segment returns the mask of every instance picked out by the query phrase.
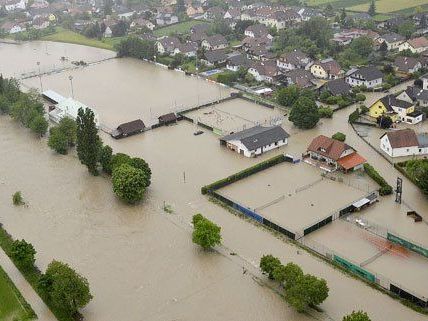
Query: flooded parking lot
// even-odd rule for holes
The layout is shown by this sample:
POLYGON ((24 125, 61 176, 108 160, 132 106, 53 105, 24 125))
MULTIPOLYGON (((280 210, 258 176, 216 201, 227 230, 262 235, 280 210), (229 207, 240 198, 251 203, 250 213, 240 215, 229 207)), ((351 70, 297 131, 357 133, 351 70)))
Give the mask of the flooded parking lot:
MULTIPOLYGON (((32 242, 38 251, 37 264, 43 269, 54 258, 68 262, 89 279, 95 299, 84 311, 86 320, 204 320, 208 314, 211 320, 308 320, 308 316, 296 314, 278 295, 258 283, 249 275, 243 276, 242 265, 257 268, 260 257, 268 253, 278 256, 285 263, 293 260, 307 272, 325 278, 330 286, 330 296, 321 306, 331 319, 340 321, 344 314, 356 309, 366 310, 373 320, 420 321, 426 318, 385 295, 327 265, 321 260, 297 249, 294 245, 282 241, 260 228, 232 215, 200 194, 200 187, 262 161, 284 151, 300 156, 313 137, 321 133, 330 135, 340 130, 347 133, 347 141, 379 168, 389 181, 397 175, 351 131, 347 122, 348 110, 342 110, 312 130, 300 131, 285 120, 284 127, 292 134, 288 146, 255 159, 249 159, 221 147, 217 136, 205 130, 203 135, 194 136, 195 126, 183 120, 177 125, 155 129, 140 135, 117 141, 102 133, 103 142, 112 146, 114 150, 145 158, 153 169, 153 180, 144 203, 135 207, 124 206, 113 196, 110 183, 104 177, 90 177, 74 155, 63 156, 55 155, 47 148, 44 140, 40 141, 6 118, 0 118, 0 146, 3 152, 0 158, 0 219, 13 236, 32 242), (190 216, 199 211, 221 226, 225 249, 238 253, 239 264, 227 255, 201 253, 191 242, 190 216), (30 208, 16 208, 11 205, 10 195, 17 190, 22 191, 30 208), (164 202, 173 206, 173 215, 162 212, 164 202)), ((75 98, 87 104, 96 106, 101 116, 115 124, 138 117, 153 119, 158 115, 151 106, 160 106, 159 110, 170 111, 174 101, 198 102, 196 86, 207 89, 207 98, 226 97, 225 91, 217 86, 148 64, 130 59, 115 60, 75 71, 75 98), (158 77, 171 87, 156 87, 158 77)), ((67 73, 46 77, 53 89, 65 95, 71 95, 67 73)), ((415 189, 405 183, 407 196, 419 209, 426 206, 415 189)), ((328 234, 327 239, 341 241, 335 234, 328 234)), ((38 78, 25 81, 38 86, 38 78)), ((310 172, 315 169, 302 163, 310 172)))

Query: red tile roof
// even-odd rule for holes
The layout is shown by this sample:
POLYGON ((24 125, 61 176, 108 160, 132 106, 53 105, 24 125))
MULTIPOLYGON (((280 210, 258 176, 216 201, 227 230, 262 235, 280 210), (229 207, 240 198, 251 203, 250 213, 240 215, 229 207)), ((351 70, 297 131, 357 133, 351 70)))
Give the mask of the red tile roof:
POLYGON ((349 145, 334 139, 321 135, 313 139, 307 150, 321 155, 329 158, 333 160, 337 161, 345 150, 352 149, 349 145))
POLYGON ((351 154, 343 157, 338 160, 337 163, 346 170, 352 169, 359 165, 366 163, 367 160, 358 154, 358 153, 355 152, 351 154))

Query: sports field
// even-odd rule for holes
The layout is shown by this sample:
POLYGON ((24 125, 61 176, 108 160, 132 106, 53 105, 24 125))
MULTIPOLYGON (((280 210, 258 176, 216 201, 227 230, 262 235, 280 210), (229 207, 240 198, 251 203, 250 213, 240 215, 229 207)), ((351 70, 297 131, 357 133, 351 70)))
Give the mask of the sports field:
MULTIPOLYGON (((406 1, 402 0, 377 0, 376 3, 376 11, 379 13, 387 13, 404 10, 404 9, 416 7, 423 5, 428 4, 428 0, 410 0, 406 1)), ((369 7, 369 2, 364 4, 354 5, 356 6, 347 7, 347 9, 354 11, 359 11, 366 12, 369 7)))
POLYGON ((0 320, 4 321, 21 320, 28 320, 32 319, 33 312, 25 305, 27 305, 14 285, 2 268, 0 266, 0 320))

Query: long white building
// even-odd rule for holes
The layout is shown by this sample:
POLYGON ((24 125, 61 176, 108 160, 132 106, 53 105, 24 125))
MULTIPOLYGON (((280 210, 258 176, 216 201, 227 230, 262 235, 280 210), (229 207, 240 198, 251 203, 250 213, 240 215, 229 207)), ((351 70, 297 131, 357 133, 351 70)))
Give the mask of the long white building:
POLYGON ((428 134, 421 134, 417 135, 412 129, 403 129, 401 130, 391 131, 386 133, 381 136, 380 141, 380 146, 381 150, 391 157, 398 157, 420 155, 428 155, 428 134))

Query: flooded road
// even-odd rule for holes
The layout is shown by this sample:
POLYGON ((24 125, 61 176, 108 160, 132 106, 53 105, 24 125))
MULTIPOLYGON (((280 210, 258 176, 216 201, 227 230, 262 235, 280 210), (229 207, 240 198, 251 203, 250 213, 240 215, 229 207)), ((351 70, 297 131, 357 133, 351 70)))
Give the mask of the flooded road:
MULTIPOLYGON (((201 186, 283 152, 300 155, 314 136, 322 133, 329 136, 340 130, 347 134, 347 143, 354 147, 392 183, 397 174, 384 159, 370 149, 352 130, 346 121, 352 108, 336 112, 333 119, 323 120, 314 130, 300 131, 285 120, 283 126, 291 135, 288 146, 254 159, 247 159, 220 146, 217 136, 207 131, 199 136, 194 136, 195 126, 184 121, 174 126, 159 128, 140 135, 117 141, 102 133, 104 143, 111 145, 115 151, 145 158, 153 170, 153 179, 144 203, 134 207, 125 206, 114 197, 107 178, 90 176, 74 155, 60 156, 49 151, 44 140, 39 140, 4 116, 0 120, 0 220, 11 234, 33 243, 38 252, 37 263, 43 270, 53 258, 67 262, 88 278, 95 298, 83 312, 88 321, 181 320, 215 320, 308 320, 308 316, 297 314, 274 292, 254 281, 251 275, 242 275, 242 266, 257 267, 260 257, 270 252, 285 263, 293 261, 302 266, 304 271, 325 278, 330 288, 330 296, 320 307, 334 320, 341 320, 344 314, 360 309, 367 311, 374 321, 417 321, 427 319, 387 296, 348 276, 292 245, 277 238, 265 230, 233 215, 200 194, 201 186), (230 257, 216 253, 204 253, 191 243, 191 215, 200 212, 221 226, 225 249, 238 253, 239 263, 230 257), (13 208, 10 198, 16 190, 21 190, 25 200, 30 204, 28 208, 13 208), (173 214, 164 214, 162 207, 165 202, 173 208, 173 214)), ((207 99, 226 95, 227 89, 132 59, 116 59, 72 72, 75 77, 75 98, 95 107, 108 124, 115 124, 142 116, 145 121, 186 102, 197 103, 198 97, 205 93, 207 99)), ((68 72, 42 78, 43 82, 64 95, 69 94, 68 72)), ((405 180, 405 199, 414 204, 424 214, 428 208, 419 191, 405 180)), ((341 194, 327 195, 320 193, 319 198, 329 197, 333 203, 341 194)), ((25 82, 38 87, 38 79, 30 79, 25 82)), ((0 56, 1 63, 11 56, 0 56)), ((32 59, 30 49, 25 59, 32 59)), ((75 45, 67 45, 71 52, 75 45)))

